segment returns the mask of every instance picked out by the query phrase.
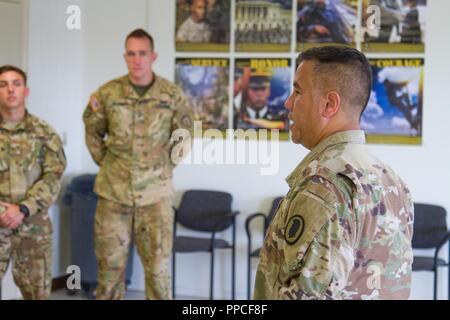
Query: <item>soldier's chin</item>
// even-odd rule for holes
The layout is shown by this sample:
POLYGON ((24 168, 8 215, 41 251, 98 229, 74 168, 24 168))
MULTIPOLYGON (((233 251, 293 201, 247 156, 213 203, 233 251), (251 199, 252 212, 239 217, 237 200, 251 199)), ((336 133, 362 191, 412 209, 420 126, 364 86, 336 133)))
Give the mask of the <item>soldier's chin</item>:
POLYGON ((290 127, 290 134, 292 142, 296 144, 300 144, 301 143, 301 139, 299 134, 297 133, 295 133, 294 125, 292 124, 290 127))
POLYGON ((291 133, 291 139, 293 143, 297 144, 301 144, 301 139, 297 136, 291 133))
POLYGON ((144 72, 140 70, 138 71, 131 71, 131 76, 136 79, 140 79, 143 78, 144 74, 144 72))
POLYGON ((16 101, 11 103, 6 103, 5 106, 7 109, 16 109, 20 107, 20 103, 16 101))

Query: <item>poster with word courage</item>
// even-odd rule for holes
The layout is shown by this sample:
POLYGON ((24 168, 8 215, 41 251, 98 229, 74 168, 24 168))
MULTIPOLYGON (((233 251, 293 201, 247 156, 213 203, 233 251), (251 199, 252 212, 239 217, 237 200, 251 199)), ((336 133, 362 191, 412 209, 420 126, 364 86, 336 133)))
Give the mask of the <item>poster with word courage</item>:
POLYGON ((423 83, 424 63, 423 59, 397 59, 369 59, 372 66, 373 80, 373 86, 368 104, 362 116, 361 123, 361 127, 367 134, 367 141, 373 143, 414 144, 422 144, 422 129, 423 83))

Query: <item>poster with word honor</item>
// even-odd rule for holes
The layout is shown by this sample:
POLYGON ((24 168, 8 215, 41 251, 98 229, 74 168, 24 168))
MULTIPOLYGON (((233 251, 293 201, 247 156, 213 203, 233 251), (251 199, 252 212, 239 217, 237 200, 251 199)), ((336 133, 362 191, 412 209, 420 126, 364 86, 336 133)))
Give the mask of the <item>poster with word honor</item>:
POLYGON ((203 52, 225 52, 229 51, 230 39, 230 23, 231 19, 230 14, 231 0, 176 0, 176 28, 175 43, 177 51, 190 52, 202 51, 203 52))
POLYGON ((355 33, 358 19, 358 0, 297 0, 297 23, 296 28, 297 50, 302 51, 315 46, 328 45, 343 45, 355 47, 356 43, 355 33))
POLYGON ((175 82, 181 87, 188 98, 194 110, 194 121, 201 121, 201 128, 205 130, 208 129, 217 129, 224 130, 228 128, 229 98, 228 90, 229 76, 229 59, 205 58, 178 58, 176 61, 175 82))
POLYGON ((278 59, 274 58, 269 59, 256 58, 252 59, 237 59, 235 62, 233 112, 234 110, 234 116, 233 120, 235 129, 279 129, 281 139, 288 139, 288 126, 287 109, 285 109, 284 104, 290 93, 290 85, 292 81, 291 72, 291 59, 283 58, 278 59))
POLYGON ((362 51, 369 52, 412 52, 423 53, 425 48, 427 0, 362 0, 362 17, 360 37, 362 51))
POLYGON ((235 48, 237 52, 290 52, 292 32, 292 0, 236 0, 235 15, 235 48))
POLYGON ((370 98, 361 120, 361 127, 367 134, 368 143, 416 144, 421 144, 422 140, 422 120, 424 59, 370 59, 373 75, 373 86, 370 98))

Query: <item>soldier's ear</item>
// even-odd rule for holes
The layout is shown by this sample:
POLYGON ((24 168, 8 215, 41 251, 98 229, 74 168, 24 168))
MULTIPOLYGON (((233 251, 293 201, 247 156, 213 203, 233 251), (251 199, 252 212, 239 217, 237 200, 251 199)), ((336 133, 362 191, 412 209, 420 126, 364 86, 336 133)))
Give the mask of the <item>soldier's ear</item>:
POLYGON ((152 52, 151 54, 151 58, 153 62, 157 59, 158 55, 158 53, 156 52, 152 52))
POLYGON ((27 87, 25 89, 25 98, 27 98, 28 97, 30 93, 30 89, 27 87))
POLYGON ((324 108, 322 112, 322 116, 326 118, 331 118, 338 113, 339 110, 341 106, 341 98, 339 93, 335 91, 330 91, 326 94, 326 98, 324 100, 324 108))

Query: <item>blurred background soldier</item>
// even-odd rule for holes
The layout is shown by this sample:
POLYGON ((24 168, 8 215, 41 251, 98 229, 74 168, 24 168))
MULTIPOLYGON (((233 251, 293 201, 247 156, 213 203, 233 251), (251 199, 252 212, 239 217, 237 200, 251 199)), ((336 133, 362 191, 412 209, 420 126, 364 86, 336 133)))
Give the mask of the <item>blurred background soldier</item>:
POLYGON ((25 105, 25 100, 29 93, 27 86, 27 77, 24 71, 16 67, 7 65, 0 68, 0 210, 0 283, 11 260, 14 281, 19 288, 24 299, 29 300, 49 299, 51 293, 52 275, 52 225, 48 215, 48 209, 56 199, 61 187, 61 178, 66 166, 66 160, 60 138, 54 130, 44 121, 27 112, 25 105))
POLYGON ((87 145, 94 160, 100 167, 94 190, 99 196, 95 220, 95 250, 98 263, 98 285, 96 291, 96 299, 124 299, 125 287, 125 271, 131 238, 135 241, 138 253, 144 266, 147 299, 168 299, 172 297, 168 262, 172 249, 174 213, 172 207, 173 188, 172 183, 172 170, 185 154, 190 145, 193 123, 191 107, 180 88, 167 80, 153 73, 152 66, 157 57, 152 38, 145 30, 137 29, 128 35, 125 43, 126 51, 124 55, 129 74, 113 80, 100 87, 93 95, 84 113, 84 119, 87 145))

